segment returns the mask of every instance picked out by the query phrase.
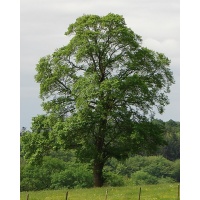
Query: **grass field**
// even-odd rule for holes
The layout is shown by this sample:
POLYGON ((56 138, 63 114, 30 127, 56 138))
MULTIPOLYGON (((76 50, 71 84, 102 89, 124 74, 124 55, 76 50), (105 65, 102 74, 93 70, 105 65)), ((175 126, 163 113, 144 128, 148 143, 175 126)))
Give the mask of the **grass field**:
POLYGON ((50 190, 30 192, 21 192, 20 199, 21 200, 26 200, 27 198, 28 193, 29 195, 29 200, 66 200, 66 193, 68 190, 68 196, 67 200, 105 200, 106 198, 106 189, 107 191, 107 200, 138 200, 139 198, 139 194, 140 188, 141 186, 141 191, 140 200, 177 200, 178 198, 178 183, 172 183, 174 184, 169 184, 149 185, 137 186, 115 187, 104 187, 100 188, 82 189, 73 189, 67 190, 69 189, 57 190, 50 190))

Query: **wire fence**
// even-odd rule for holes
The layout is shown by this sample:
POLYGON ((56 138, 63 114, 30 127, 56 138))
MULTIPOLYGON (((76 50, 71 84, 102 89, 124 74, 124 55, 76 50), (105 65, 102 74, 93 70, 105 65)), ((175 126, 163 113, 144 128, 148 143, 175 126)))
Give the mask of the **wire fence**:
MULTIPOLYGON (((180 198, 180 186, 178 183, 177 192, 177 200, 181 199, 180 198)), ((142 189, 140 186, 139 191, 138 200, 142 200, 142 189)), ((109 200, 108 191, 106 188, 105 196, 105 200, 109 200)), ((67 191, 65 195, 65 200, 68 200, 69 192, 67 191)), ((29 194, 27 194, 27 196, 26 200, 32 200, 30 199, 29 198, 29 194)))

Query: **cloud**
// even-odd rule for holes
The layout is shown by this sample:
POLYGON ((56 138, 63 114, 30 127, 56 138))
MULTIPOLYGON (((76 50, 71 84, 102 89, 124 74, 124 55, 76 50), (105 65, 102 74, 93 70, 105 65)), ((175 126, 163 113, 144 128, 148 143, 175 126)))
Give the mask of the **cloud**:
POLYGON ((177 66, 175 67, 179 67, 180 58, 179 60, 180 54, 180 47, 179 49, 180 44, 179 41, 178 41, 174 39, 166 39, 162 41, 159 41, 155 39, 151 38, 148 38, 143 41, 143 45, 141 46, 144 46, 160 53, 164 53, 173 63, 173 64, 177 66))

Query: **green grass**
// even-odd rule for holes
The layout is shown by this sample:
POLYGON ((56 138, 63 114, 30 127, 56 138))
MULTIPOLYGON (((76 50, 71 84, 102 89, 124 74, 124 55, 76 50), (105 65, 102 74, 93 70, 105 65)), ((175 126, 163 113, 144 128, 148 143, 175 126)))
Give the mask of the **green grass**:
POLYGON ((82 189, 72 189, 54 190, 50 190, 30 192, 21 192, 20 199, 21 200, 26 200, 27 198, 27 194, 29 194, 29 200, 66 200, 65 195, 66 197, 66 193, 68 190, 68 200, 105 200, 106 194, 106 190, 108 191, 107 200, 138 200, 139 198, 139 190, 141 186, 141 200, 177 200, 178 198, 178 183, 167 183, 169 184, 147 185, 137 186, 115 187, 104 187, 100 188, 82 189))

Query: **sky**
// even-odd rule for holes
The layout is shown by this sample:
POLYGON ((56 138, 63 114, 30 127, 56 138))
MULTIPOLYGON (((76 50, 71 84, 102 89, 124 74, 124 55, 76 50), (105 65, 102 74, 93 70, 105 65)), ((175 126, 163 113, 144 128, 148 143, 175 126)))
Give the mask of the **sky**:
POLYGON ((127 26, 131 28, 134 32, 142 37, 143 41, 142 45, 148 48, 165 54, 171 61, 170 67, 173 72, 176 83, 171 88, 171 92, 169 95, 170 105, 166 106, 164 114, 160 115, 156 113, 156 118, 166 121, 171 119, 175 121, 180 121, 180 4, 179 0, 122 0, 67 0, 21 0, 20 5, 20 127, 25 127, 30 130, 32 117, 44 113, 40 105, 42 102, 39 98, 39 84, 35 82, 34 77, 36 73, 35 67, 41 57, 51 54, 58 48, 64 46, 69 42, 69 38, 64 35, 70 23, 74 23, 76 19, 84 14, 94 14, 102 16, 112 13, 123 15, 125 19, 127 26))

